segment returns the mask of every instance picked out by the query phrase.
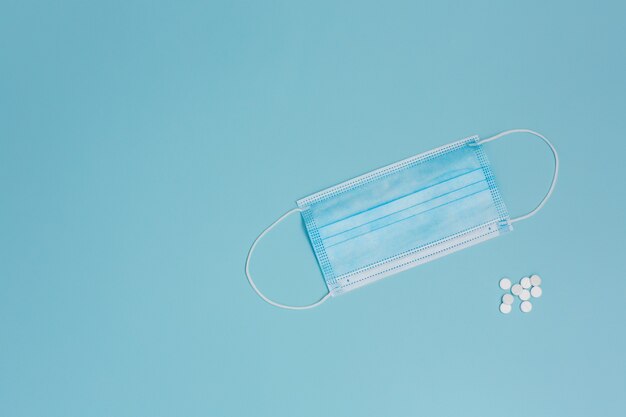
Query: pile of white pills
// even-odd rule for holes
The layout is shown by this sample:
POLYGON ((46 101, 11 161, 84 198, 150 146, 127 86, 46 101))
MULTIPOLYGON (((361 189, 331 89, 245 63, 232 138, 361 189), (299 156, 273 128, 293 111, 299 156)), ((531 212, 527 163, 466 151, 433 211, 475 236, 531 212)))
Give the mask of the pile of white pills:
POLYGON ((502 278, 499 282, 500 289, 507 291, 502 297, 499 309, 504 314, 509 314, 512 310, 512 305, 514 301, 514 296, 517 296, 521 300, 520 309, 522 312, 527 313, 531 311, 533 306, 529 298, 537 298, 541 297, 542 293, 541 283, 542 281, 539 275, 534 274, 529 277, 527 276, 520 279, 519 283, 513 285, 509 278, 502 278))

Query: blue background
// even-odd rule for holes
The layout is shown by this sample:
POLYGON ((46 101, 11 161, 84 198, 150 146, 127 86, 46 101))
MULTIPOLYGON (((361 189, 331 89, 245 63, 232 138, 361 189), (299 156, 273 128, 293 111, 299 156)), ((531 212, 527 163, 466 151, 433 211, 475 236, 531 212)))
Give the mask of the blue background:
MULTIPOLYGON (((618 2, 380 2, 78 2, 3 1, 0 24, 0 415, 7 416, 446 416, 623 416, 626 412, 624 216, 624 123, 626 87, 626 7, 618 2), (472 134, 489 135, 517 126, 538 130, 554 141, 562 159, 561 178, 553 198, 537 216, 517 224, 515 232, 413 269, 303 312, 282 311, 265 304, 249 289, 243 265, 252 240, 297 199, 376 168, 472 134), (499 314, 500 277, 517 279, 535 271, 544 277, 544 294, 530 314, 499 314)), ((279 302, 306 303, 323 295, 325 287, 299 218, 282 223, 260 246, 251 266, 260 287, 279 302)), ((546 146, 522 134, 485 145, 504 198, 513 216, 531 209, 546 191, 553 166, 546 146)))

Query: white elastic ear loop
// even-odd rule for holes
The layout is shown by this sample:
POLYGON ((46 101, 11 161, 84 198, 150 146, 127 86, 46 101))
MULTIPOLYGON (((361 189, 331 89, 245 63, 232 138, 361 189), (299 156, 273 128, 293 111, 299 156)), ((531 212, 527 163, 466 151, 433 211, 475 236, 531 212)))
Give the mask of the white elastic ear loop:
POLYGON ((515 133, 528 133, 540 138, 549 146, 553 154, 555 164, 553 178, 549 190, 541 201, 536 207, 536 208, 524 215, 511 219, 509 223, 514 223, 518 221, 524 220, 536 214, 545 204, 552 194, 554 190, 557 181, 559 169, 559 158, 556 149, 548 139, 539 133, 528 129, 512 129, 500 133, 494 136, 478 141, 477 144, 483 144, 500 138, 507 135, 515 133))
POLYGON ((303 306, 291 306, 278 303, 266 297, 256 286, 250 274, 249 265, 251 256, 258 242, 280 222, 293 213, 304 211, 300 208, 295 208, 290 210, 284 214, 278 219, 264 230, 254 241, 248 253, 245 268, 247 279, 254 290, 263 300, 272 305, 280 308, 294 310, 302 310, 314 308, 321 304, 330 297, 330 293, 327 294, 318 301, 312 304, 303 306))

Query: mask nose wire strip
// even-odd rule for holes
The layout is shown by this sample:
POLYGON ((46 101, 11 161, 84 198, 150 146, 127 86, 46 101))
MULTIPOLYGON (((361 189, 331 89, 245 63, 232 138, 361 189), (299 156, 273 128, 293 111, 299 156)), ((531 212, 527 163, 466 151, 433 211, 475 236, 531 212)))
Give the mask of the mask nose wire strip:
POLYGON ((290 210, 284 214, 278 219, 264 230, 254 241, 248 253, 245 268, 245 270, 248 281, 253 289, 263 300, 272 305, 280 308, 294 310, 301 310, 310 309, 318 306, 327 300, 331 294, 329 293, 313 304, 302 306, 292 306, 281 304, 272 300, 267 297, 258 289, 251 276, 249 269, 249 267, 251 256, 256 246, 261 239, 262 238, 277 225, 287 217, 294 213, 304 211, 300 208, 295 208, 290 210))
POLYGON ((494 136, 478 141, 477 144, 482 144, 490 142, 510 134, 517 133, 529 133, 543 140, 550 148, 554 157, 554 172, 551 184, 549 190, 539 204, 531 211, 521 216, 511 219, 509 223, 514 223, 518 221, 524 220, 536 214, 545 204, 552 194, 554 190, 557 181, 559 169, 559 159, 558 154, 555 148, 552 144, 546 137, 539 133, 528 129, 512 129, 500 133, 494 136))

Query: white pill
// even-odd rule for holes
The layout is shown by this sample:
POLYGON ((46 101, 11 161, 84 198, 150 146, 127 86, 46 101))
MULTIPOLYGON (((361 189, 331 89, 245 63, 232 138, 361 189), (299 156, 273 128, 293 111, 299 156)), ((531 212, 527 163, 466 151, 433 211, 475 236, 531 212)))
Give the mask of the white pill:
POLYGON ((514 298, 511 294, 507 293, 508 294, 504 294, 502 298, 502 303, 509 305, 513 304, 514 300, 514 298))
POLYGON ((541 297, 542 293, 542 291, 541 287, 535 286, 530 291, 531 296, 535 298, 537 298, 541 297))
POLYGON ((540 286, 542 281, 541 277, 538 275, 535 274, 530 277, 531 284, 534 286, 540 286))
POLYGON ((529 300, 531 295, 529 290, 525 289, 519 294, 519 298, 524 301, 529 300))
POLYGON ((522 291, 523 289, 521 285, 517 284, 516 284, 512 286, 511 291, 514 295, 519 295, 522 291))
POLYGON ((510 313, 512 309, 511 305, 502 303, 499 308, 501 313, 506 314, 510 313))
POLYGON ((523 301, 520 306, 521 311, 525 313, 527 313, 531 311, 532 309, 532 303, 528 301, 523 301))
POLYGON ((531 282, 529 277, 523 277, 520 281, 521 286, 525 289, 527 289, 531 287, 531 282))
POLYGON ((501 289, 505 290, 509 290, 511 287, 511 283, 510 279, 506 278, 502 278, 499 282, 499 285, 501 289))

